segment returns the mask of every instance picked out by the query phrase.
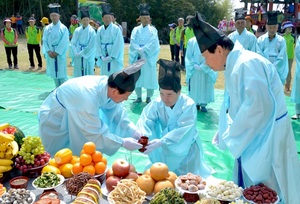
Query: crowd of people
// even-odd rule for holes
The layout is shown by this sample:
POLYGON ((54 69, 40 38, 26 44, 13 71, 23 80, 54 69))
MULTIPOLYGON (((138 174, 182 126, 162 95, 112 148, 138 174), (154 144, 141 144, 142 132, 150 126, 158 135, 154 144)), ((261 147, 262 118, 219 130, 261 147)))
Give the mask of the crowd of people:
MULTIPOLYGON (((300 167, 294 136, 285 101, 284 90, 291 93, 296 113, 291 119, 300 119, 300 92, 299 88, 300 66, 300 40, 295 38, 291 32, 294 25, 288 21, 282 23, 283 36, 278 34, 278 20, 276 12, 268 12, 267 33, 257 37, 251 25, 253 19, 242 12, 237 12, 232 23, 233 30, 229 35, 225 35, 226 30, 212 26, 203 20, 200 13, 177 19, 177 23, 170 23, 170 46, 171 60, 159 59, 160 45, 156 28, 151 25, 150 6, 145 3, 138 5, 140 23, 132 30, 129 47, 129 66, 124 69, 124 41, 121 27, 114 22, 115 17, 109 4, 102 4, 102 15, 103 23, 95 30, 95 22, 91 22, 89 7, 80 7, 80 24, 76 16, 71 16, 71 25, 69 29, 60 21, 60 4, 49 4, 51 24, 45 16, 41 21, 45 26, 41 31, 35 26, 35 17, 29 18, 29 26, 25 29, 30 64, 30 68, 34 69, 33 50, 38 58, 38 68, 41 68, 40 44, 42 41, 42 52, 46 61, 46 74, 54 79, 56 89, 46 98, 38 112, 39 132, 46 149, 52 155, 61 148, 69 147, 78 154, 81 146, 88 141, 93 141, 101 152, 111 156, 121 147, 131 151, 143 147, 137 142, 141 136, 149 136, 149 142, 144 153, 148 155, 150 162, 147 167, 156 162, 165 162, 170 170, 180 175, 190 172, 207 177, 214 171, 205 162, 200 136, 196 127, 197 111, 207 112, 207 104, 214 102, 214 87, 218 71, 224 71, 226 80, 223 103, 219 115, 219 128, 212 142, 222 149, 228 149, 235 159, 233 179, 240 187, 248 186, 262 182, 275 189, 283 203, 300 203, 300 197, 296 191, 300 186, 300 177, 297 173, 300 167), (145 106, 136 125, 129 120, 123 103, 135 90, 136 96, 134 104, 143 102, 142 88, 146 89, 145 106), (67 54, 68 48, 74 70, 73 79, 67 79, 67 54), (181 72, 185 72, 188 95, 181 93, 181 72), (291 90, 291 70, 295 52, 296 72, 291 90), (95 76, 94 72, 95 62, 101 69, 100 76, 95 76), (160 97, 153 99, 153 92, 158 89, 160 97), (157 63, 160 67, 157 74, 157 63)), ((12 19, 5 19, 1 36, 5 47, 9 69, 12 69, 11 51, 14 57, 14 68, 18 69, 17 56, 17 47, 18 31, 12 28, 12 19)))

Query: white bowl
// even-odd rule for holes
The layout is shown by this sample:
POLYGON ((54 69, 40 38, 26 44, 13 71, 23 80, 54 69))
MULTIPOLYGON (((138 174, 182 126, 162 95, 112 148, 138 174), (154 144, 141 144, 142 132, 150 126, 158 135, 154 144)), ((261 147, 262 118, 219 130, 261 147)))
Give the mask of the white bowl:
POLYGON ((65 180, 64 176, 63 176, 59 174, 56 175, 59 177, 60 181, 57 185, 45 188, 42 188, 35 185, 34 183, 39 177, 35 179, 32 183, 32 186, 37 189, 42 190, 50 190, 58 187, 63 184, 65 180))

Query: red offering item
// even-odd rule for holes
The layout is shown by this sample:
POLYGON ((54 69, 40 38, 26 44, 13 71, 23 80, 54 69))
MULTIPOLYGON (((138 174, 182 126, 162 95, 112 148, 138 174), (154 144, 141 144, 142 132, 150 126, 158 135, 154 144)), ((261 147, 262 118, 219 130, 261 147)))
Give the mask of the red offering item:
POLYGON ((143 152, 147 149, 145 147, 147 146, 149 138, 146 136, 142 136, 138 141, 138 143, 142 144, 144 146, 140 149, 138 150, 141 152, 143 152))
POLYGON ((28 177, 23 176, 20 176, 16 177, 12 179, 11 179, 9 183, 10 183, 11 188, 15 188, 16 189, 21 188, 26 189, 28 184, 28 177))
POLYGON ((244 198, 250 202, 251 203, 277 203, 278 201, 278 197, 276 192, 275 191, 264 184, 262 183, 261 183, 257 185, 253 185, 248 188, 244 189, 243 194, 244 198))

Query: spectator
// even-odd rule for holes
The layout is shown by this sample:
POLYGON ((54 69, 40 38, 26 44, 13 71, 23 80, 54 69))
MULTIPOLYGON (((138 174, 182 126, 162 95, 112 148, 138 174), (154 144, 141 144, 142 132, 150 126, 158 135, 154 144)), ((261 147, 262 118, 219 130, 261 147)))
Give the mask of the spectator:
POLYGON ((77 77, 69 80, 61 86, 54 90, 45 100, 41 106, 38 113, 39 125, 39 131, 41 138, 46 150, 53 156, 59 150, 63 148, 70 148, 74 155, 79 155, 83 145, 86 141, 91 141, 95 143, 98 150, 105 154, 110 155, 114 154, 121 146, 128 150, 135 150, 142 147, 135 138, 142 136, 135 126, 128 118, 124 105, 122 101, 127 100, 134 89, 136 80, 139 78, 141 65, 145 62, 140 61, 123 70, 109 76, 89 76, 77 77))
POLYGON ((23 25, 23 21, 22 16, 18 13, 17 12, 16 20, 17 28, 19 35, 20 35, 24 34, 23 25))
POLYGON ((47 17, 43 17, 40 22, 41 22, 42 26, 41 35, 42 38, 43 36, 44 30, 47 25, 49 25, 49 19, 47 17))
POLYGON ((230 103, 228 107, 222 106, 219 119, 219 130, 214 141, 219 145, 219 148, 229 150, 235 159, 233 181, 242 187, 247 187, 261 182, 277 192, 279 197, 280 203, 300 203, 300 195, 298 191, 300 187, 300 176, 299 172, 300 166, 294 135, 290 119, 288 116, 285 96, 283 92, 281 82, 275 67, 267 59, 252 51, 244 50, 239 43, 234 44, 226 35, 203 20, 198 12, 196 17, 192 19, 194 32, 202 54, 205 58, 207 63, 213 70, 224 71, 226 89, 229 94, 230 103))
MULTIPOLYGON (((70 19, 71 24, 69 28, 69 41, 71 42, 73 36, 73 34, 76 28, 78 28, 80 26, 79 23, 78 19, 76 15, 72 15, 70 19)), ((73 49, 71 49, 71 43, 69 45, 70 50, 69 48, 69 56, 71 59, 71 63, 70 61, 71 66, 74 66, 74 56, 75 58, 73 51, 73 49)))
POLYGON ((287 21, 282 24, 283 39, 284 37, 286 44, 286 50, 288 58, 288 74, 286 80, 285 86, 285 90, 286 92, 290 92, 291 78, 291 71, 294 59, 294 50, 295 46, 296 38, 292 33, 293 25, 291 22, 292 21, 287 21))
POLYGON ((183 58, 183 55, 180 55, 180 50, 181 36, 182 32, 184 29, 184 20, 183 18, 179 18, 178 21, 178 25, 175 29, 173 37, 173 39, 175 43, 175 61, 180 62, 181 62, 182 65, 184 60, 183 58))
POLYGON ((30 69, 34 69, 35 68, 34 57, 34 52, 35 52, 38 62, 38 70, 41 70, 42 68, 42 60, 40 52, 41 33, 40 29, 35 25, 36 20, 32 17, 30 17, 28 23, 29 21, 29 25, 26 29, 26 33, 25 31, 27 42, 27 46, 29 57, 30 65, 30 69))
POLYGON ((253 29, 252 24, 253 26, 253 21, 251 17, 250 16, 246 16, 245 18, 246 22, 246 27, 247 31, 248 31, 255 35, 256 37, 256 31, 257 30, 253 29))
POLYGON ((183 71, 185 71, 185 55, 188 44, 188 41, 193 37, 194 37, 193 29, 190 26, 189 28, 189 23, 190 19, 194 16, 188 15, 186 18, 186 26, 182 32, 181 34, 180 51, 181 52, 180 55, 183 56, 183 59, 181 64, 183 68, 183 71))
POLYGON ((282 12, 278 12, 277 16, 278 30, 277 32, 281 32, 280 28, 281 29, 282 22, 284 21, 285 17, 283 13, 282 12))
POLYGON ((129 64, 133 63, 139 59, 145 59, 146 61, 141 70, 141 76, 137 82, 135 90, 137 97, 134 103, 138 103, 142 102, 142 87, 147 89, 147 94, 146 103, 150 102, 155 90, 158 86, 157 79, 157 73, 156 62, 159 54, 160 48, 158 36, 158 32, 154 26, 149 25, 150 19, 149 21, 150 15, 149 11, 150 7, 148 4, 144 3, 139 5, 141 25, 135 27, 131 34, 131 38, 129 48, 129 64))
POLYGON ((170 23, 172 24, 168 24, 168 25, 170 29, 169 38, 170 50, 171 56, 171 60, 174 61, 175 59, 175 43, 173 37, 175 30, 175 28, 178 26, 174 23, 170 23))
POLYGON ((10 19, 11 19, 12 23, 12 28, 17 29, 16 20, 17 22, 15 15, 12 15, 10 19))
POLYGON ((52 23, 47 26, 44 31, 43 40, 43 53, 46 57, 46 74, 55 80, 54 81, 56 88, 63 84, 67 79, 67 66, 66 53, 68 49, 68 30, 65 25, 61 23, 59 11, 60 5, 56 3, 50 4, 48 6, 50 10, 50 18, 52 23))
POLYGON ((278 27, 277 18, 277 13, 275 12, 267 12, 268 18, 266 27, 268 31, 257 39, 257 43, 259 48, 258 53, 260 54, 270 61, 275 67, 276 68, 282 83, 283 84, 285 84, 285 81, 288 74, 288 59, 286 49, 286 45, 285 41, 283 37, 277 34, 278 27))
POLYGON ((190 172, 206 178, 211 175, 211 168, 205 163, 201 140, 198 132, 196 128, 197 117, 197 113, 194 101, 190 98, 181 92, 181 81, 180 66, 179 62, 160 59, 157 63, 160 65, 159 70, 159 86, 160 96, 148 104, 143 110, 137 124, 138 129, 145 135, 149 137, 149 142, 144 153, 148 155, 150 162, 145 168, 146 169, 156 162, 161 162, 166 163, 169 168, 169 170, 174 172, 178 175, 184 175, 190 172))
POLYGON ((18 69, 19 68, 18 65, 18 35, 17 30, 11 27, 12 23, 12 22, 9 18, 5 18, 3 22, 5 27, 1 29, 1 37, 4 44, 7 60, 9 70, 10 69, 12 69, 12 64, 11 55, 12 53, 13 57, 14 69, 18 69))
POLYGON ((201 112, 207 112, 206 108, 207 104, 214 101, 214 85, 216 81, 217 77, 217 72, 213 71, 207 64, 199 49, 199 47, 195 37, 194 37, 189 40, 186 54, 185 58, 186 66, 186 81, 189 93, 189 95, 194 101, 198 110, 201 110, 201 112))
POLYGON ((88 75, 94 75, 95 56, 96 52, 96 45, 95 47, 96 39, 96 33, 94 29, 90 24, 90 20, 89 7, 83 6, 81 8, 80 6, 81 20, 81 24, 83 25, 75 29, 71 42, 71 46, 73 50, 74 56, 74 72, 73 76, 76 77, 88 75))
POLYGON ((98 60, 97 59, 97 63, 100 68, 100 75, 106 75, 108 76, 115 72, 119 71, 123 68, 124 60, 124 40, 120 28, 112 22, 111 8, 110 4, 102 4, 102 18, 104 25, 100 26, 97 32, 96 42, 97 44, 97 52, 96 56, 98 60))
POLYGON ((113 12, 111 13, 112 17, 112 23, 116 25, 120 28, 122 34, 123 36, 123 30, 122 26, 115 20, 117 19, 114 13, 113 12))

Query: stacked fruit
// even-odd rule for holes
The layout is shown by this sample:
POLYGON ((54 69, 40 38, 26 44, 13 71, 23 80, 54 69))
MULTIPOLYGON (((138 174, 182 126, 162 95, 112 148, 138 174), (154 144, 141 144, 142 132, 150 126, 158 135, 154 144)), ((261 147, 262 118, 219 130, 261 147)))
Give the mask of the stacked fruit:
POLYGON ((1 124, 0 127, 0 178, 4 177, 3 176, 3 173, 11 170, 12 168, 13 161, 11 160, 17 155, 19 148, 17 143, 15 140, 15 136, 12 134, 5 132, 7 131, 2 132, 2 130, 4 130, 8 128, 9 127, 5 124, 1 124))
POLYGON ((174 183, 177 178, 177 176, 174 172, 170 171, 169 170, 167 165, 163 163, 159 162, 153 164, 150 168, 150 169, 146 170, 143 175, 139 176, 137 180, 136 181, 140 189, 146 192, 147 195, 150 195, 158 193, 160 191, 165 188, 173 188, 175 187, 174 183))
POLYGON ((23 143, 23 140, 21 139, 25 138, 25 135, 24 134, 18 127, 10 125, 9 123, 3 123, 5 124, 0 124, 0 133, 14 135, 14 139, 18 144, 20 148, 23 143))
POLYGON ((78 174, 81 172, 87 172, 92 175, 99 174, 103 174, 106 169, 107 160, 103 156, 101 152, 96 150, 96 145, 92 142, 86 142, 83 146, 80 156, 72 155, 72 151, 66 148, 59 151, 55 154, 54 158, 50 160, 49 165, 43 168, 42 172, 51 171, 61 174, 65 177, 68 178, 78 174))
POLYGON ((43 145, 40 137, 34 136, 29 136, 25 138, 23 138, 23 143, 18 154, 18 155, 15 160, 15 164, 16 168, 17 168, 24 173, 28 172, 30 169, 38 167, 43 166, 48 162, 50 158, 50 154, 46 152, 43 145))

